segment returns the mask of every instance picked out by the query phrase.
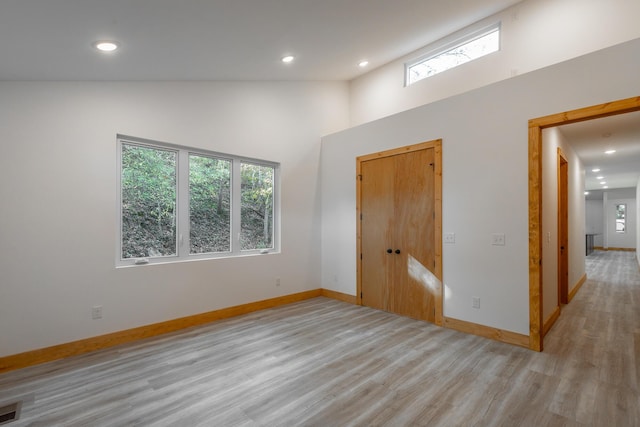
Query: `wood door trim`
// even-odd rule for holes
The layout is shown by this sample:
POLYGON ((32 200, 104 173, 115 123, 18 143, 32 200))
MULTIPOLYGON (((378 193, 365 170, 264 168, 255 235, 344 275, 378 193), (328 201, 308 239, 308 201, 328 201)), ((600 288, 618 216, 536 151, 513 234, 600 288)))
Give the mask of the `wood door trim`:
POLYGON ((434 274, 440 282, 440 291, 435 298, 435 325, 443 326, 443 299, 442 270, 442 139, 429 141, 356 157, 356 254, 357 282, 356 297, 358 305, 362 305, 362 261, 361 256, 362 250, 361 197, 362 191, 361 186, 362 162, 411 152, 425 149, 434 148, 434 159, 435 163, 434 174, 434 186, 435 216, 434 220, 435 228, 435 259, 436 265, 434 274))
POLYGON ((528 145, 529 165, 529 263, 529 307, 530 325, 529 348, 536 351, 543 351, 542 280, 542 223, 542 162, 541 158, 542 150, 542 129, 567 124, 621 114, 637 111, 640 111, 640 96, 629 98, 529 120, 529 141, 528 145))

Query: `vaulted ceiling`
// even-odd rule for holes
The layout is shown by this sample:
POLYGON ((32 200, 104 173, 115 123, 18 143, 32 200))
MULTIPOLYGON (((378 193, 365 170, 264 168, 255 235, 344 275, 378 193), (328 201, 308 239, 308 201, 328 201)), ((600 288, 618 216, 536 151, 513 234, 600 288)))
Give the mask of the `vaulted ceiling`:
POLYGON ((349 80, 369 70, 389 62, 519 2, 519 0, 1 0, 0 9, 0 80, 349 80), (112 54, 99 54, 91 45, 101 39, 116 40, 122 47, 112 54), (292 64, 282 64, 281 57, 293 54, 296 58, 292 64), (364 60, 370 61, 368 68, 362 69, 357 65, 364 60))

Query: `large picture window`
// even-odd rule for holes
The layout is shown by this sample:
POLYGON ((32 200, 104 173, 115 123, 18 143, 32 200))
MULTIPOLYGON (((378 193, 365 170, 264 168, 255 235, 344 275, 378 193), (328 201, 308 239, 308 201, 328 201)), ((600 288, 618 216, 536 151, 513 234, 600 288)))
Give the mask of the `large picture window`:
POLYGON ((271 162, 200 150, 126 137, 118 137, 119 165, 119 224, 116 265, 121 266, 218 257, 269 253, 277 250, 276 242, 278 164, 271 162))

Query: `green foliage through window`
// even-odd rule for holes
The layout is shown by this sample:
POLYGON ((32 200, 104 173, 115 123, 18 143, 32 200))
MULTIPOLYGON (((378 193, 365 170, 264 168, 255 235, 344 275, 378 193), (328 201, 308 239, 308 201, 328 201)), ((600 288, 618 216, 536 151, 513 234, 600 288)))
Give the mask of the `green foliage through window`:
POLYGON ((179 259, 209 258, 222 255, 238 255, 242 252, 267 252, 276 249, 275 234, 275 199, 277 164, 248 160, 232 156, 193 151, 185 148, 145 142, 135 142, 120 139, 120 200, 121 226, 118 246, 119 264, 125 265, 158 261, 172 257, 179 259))
POLYGON ((200 253, 227 252, 231 250, 230 236, 231 232, 231 161, 192 154, 189 157, 189 191, 190 199, 189 203, 190 217, 190 253, 200 253))
POLYGON ((122 194, 122 258, 150 257, 176 255, 176 153, 172 151, 133 145, 122 144, 122 176, 121 180, 122 194))
POLYGON ((274 167, 242 163, 241 168, 241 192, 242 196, 241 211, 241 250, 273 248, 273 191, 274 167))

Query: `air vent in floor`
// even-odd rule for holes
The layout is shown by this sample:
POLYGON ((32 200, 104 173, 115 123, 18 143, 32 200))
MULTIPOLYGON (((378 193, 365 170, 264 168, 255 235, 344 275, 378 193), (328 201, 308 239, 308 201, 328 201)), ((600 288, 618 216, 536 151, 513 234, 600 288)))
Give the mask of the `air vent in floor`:
POLYGON ((21 406, 22 402, 15 402, 13 403, 0 405, 0 425, 4 425, 14 421, 18 420, 20 413, 21 406))

